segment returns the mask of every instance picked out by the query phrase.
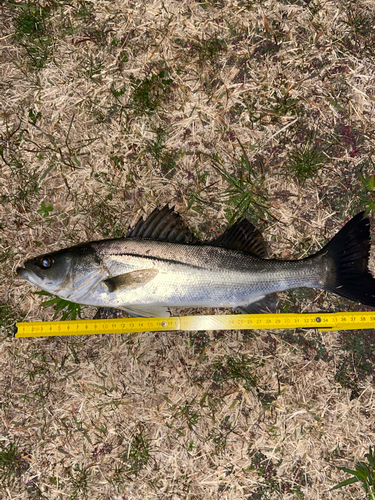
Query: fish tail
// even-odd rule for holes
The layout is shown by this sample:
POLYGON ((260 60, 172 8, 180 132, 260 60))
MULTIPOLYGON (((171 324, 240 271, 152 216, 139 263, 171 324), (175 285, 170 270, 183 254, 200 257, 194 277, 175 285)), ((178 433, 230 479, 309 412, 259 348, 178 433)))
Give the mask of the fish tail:
POLYGON ((325 284, 322 288, 341 296, 368 306, 375 307, 375 280, 368 269, 368 263, 370 251, 370 225, 369 218, 362 212, 351 219, 317 255, 326 259, 326 267, 327 271, 325 284))

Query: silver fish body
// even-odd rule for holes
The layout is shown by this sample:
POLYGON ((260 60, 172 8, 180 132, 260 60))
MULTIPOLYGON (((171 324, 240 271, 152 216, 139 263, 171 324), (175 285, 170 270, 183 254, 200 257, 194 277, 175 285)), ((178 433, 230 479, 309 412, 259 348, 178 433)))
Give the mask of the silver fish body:
MULTIPOLYGON (((33 284, 62 298, 82 304, 123 309, 136 316, 169 316, 168 307, 225 307, 236 308, 243 312, 260 312, 270 306, 273 292, 302 287, 327 289, 356 300, 375 305, 375 281, 367 270, 369 243, 368 220, 359 214, 332 241, 317 254, 302 260, 285 261, 265 258, 264 243, 260 235, 248 221, 240 221, 220 237, 207 243, 196 242, 177 214, 168 208, 156 211, 144 222, 138 223, 140 231, 133 230, 127 238, 90 242, 29 260, 24 267, 17 270, 18 274, 33 284), (370 287, 365 296, 347 290, 347 285, 339 280, 338 253, 346 241, 357 242, 354 251, 364 279, 370 287), (174 234, 161 232, 172 220, 174 224, 174 234), (361 230, 361 242, 357 243, 359 226, 361 230)), ((349 285, 354 281, 349 274, 349 285)))

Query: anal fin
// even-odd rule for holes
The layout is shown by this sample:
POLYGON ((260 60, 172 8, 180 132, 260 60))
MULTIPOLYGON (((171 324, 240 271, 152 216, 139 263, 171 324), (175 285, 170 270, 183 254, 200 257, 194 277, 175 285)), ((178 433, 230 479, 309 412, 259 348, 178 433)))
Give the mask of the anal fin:
POLYGON ((277 294, 273 293, 269 294, 254 302, 246 305, 242 305, 235 308, 235 311, 243 314, 276 313, 277 298, 277 294))

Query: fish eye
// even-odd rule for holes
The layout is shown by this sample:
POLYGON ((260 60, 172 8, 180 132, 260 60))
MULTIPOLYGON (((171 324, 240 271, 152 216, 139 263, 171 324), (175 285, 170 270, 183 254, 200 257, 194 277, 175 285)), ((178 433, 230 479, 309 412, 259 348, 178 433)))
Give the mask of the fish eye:
POLYGON ((52 257, 48 256, 46 257, 42 257, 40 260, 40 266, 45 269, 48 269, 52 264, 54 262, 52 257))

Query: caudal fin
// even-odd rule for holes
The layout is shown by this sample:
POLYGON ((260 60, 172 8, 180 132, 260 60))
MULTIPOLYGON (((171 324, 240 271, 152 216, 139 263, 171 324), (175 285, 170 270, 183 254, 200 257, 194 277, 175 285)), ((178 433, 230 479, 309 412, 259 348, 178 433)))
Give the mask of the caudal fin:
POLYGON ((326 257, 329 263, 330 269, 324 289, 354 301, 359 302, 368 306, 375 307, 375 280, 368 270, 368 262, 370 250, 370 224, 369 219, 362 211, 349 221, 323 249, 318 252, 318 254, 326 257))

